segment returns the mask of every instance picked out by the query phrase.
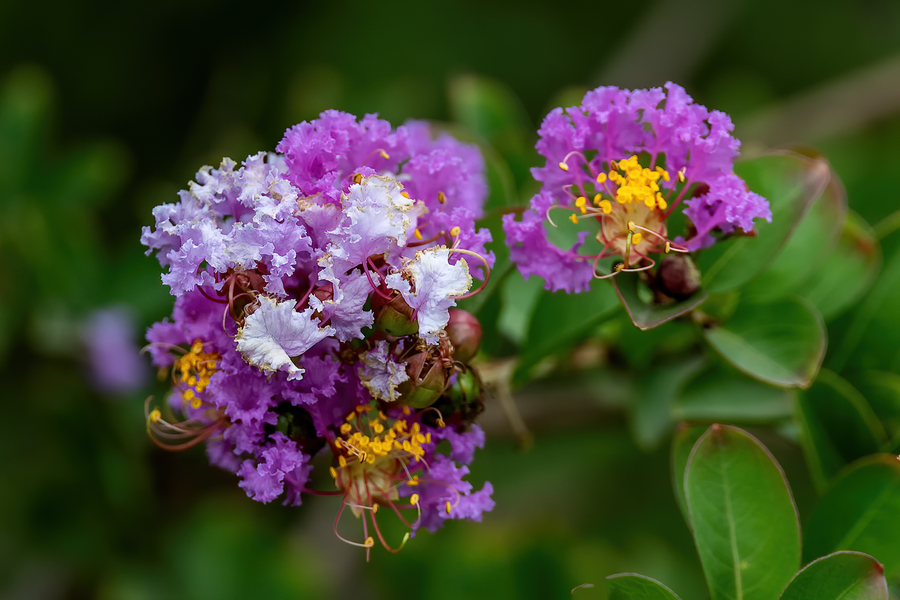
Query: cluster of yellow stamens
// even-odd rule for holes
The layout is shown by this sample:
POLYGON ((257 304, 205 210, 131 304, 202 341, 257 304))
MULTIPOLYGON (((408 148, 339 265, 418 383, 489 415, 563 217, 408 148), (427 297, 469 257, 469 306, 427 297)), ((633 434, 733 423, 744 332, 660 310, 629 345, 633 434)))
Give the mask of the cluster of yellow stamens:
POLYGON ((608 174, 600 173, 597 177, 598 184, 602 184, 607 178, 618 186, 615 199, 619 204, 634 203, 642 203, 651 209, 658 208, 664 211, 668 206, 660 191, 658 180, 670 181, 670 176, 666 170, 658 166, 653 170, 641 166, 636 155, 618 162, 608 174))
POLYGON ((185 402, 189 402, 194 409, 200 408, 202 402, 198 394, 203 393, 210 383, 210 378, 217 370, 215 366, 219 356, 215 353, 207 353, 203 351, 203 344, 202 340, 196 340, 188 352, 175 361, 174 372, 180 373, 180 382, 186 386, 182 392, 185 402))
MULTIPOLYGON (((348 466, 347 458, 355 459, 362 463, 374 464, 379 458, 400 454, 411 456, 414 461, 418 461, 426 454, 421 445, 431 443, 431 433, 422 433, 419 423, 413 423, 410 427, 405 420, 401 419, 388 426, 388 419, 384 413, 367 406, 359 406, 357 410, 349 414, 340 428, 341 438, 335 439, 335 447, 346 452, 338 455, 338 464, 342 467, 348 466)), ((403 406, 404 413, 409 414, 409 407, 403 406)), ((336 471, 331 474, 337 478, 336 471)))

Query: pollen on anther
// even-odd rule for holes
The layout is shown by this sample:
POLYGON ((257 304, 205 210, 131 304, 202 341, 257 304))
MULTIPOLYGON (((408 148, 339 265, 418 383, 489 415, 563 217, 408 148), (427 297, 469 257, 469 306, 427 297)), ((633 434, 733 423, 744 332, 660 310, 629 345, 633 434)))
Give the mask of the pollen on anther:
POLYGON ((374 546, 374 539, 371 535, 365 540, 364 545, 365 547, 370 548, 374 546))
POLYGON ((439 204, 443 204, 446 202, 446 198, 445 194, 441 191, 439 191, 437 196, 439 204))
POLYGON ((570 215, 569 220, 573 223, 577 224, 578 223, 578 219, 576 215, 574 213, 570 215))
POLYGON ((401 191, 401 196, 402 196, 408 199, 410 198, 409 194, 405 191, 403 191, 402 193, 401 191))
POLYGON ((641 243, 642 239, 642 234, 640 233, 634 233, 631 240, 633 245, 637 245, 641 243))
POLYGON ((386 160, 390 159, 390 157, 386 151, 382 150, 379 153, 380 156, 386 160))
POLYGON ((337 479, 337 472, 336 470, 333 466, 329 468, 329 471, 333 479, 337 479))
POLYGON ((414 232, 414 234, 415 238, 419 240, 423 239, 423 237, 419 229, 417 227, 414 232))
POLYGON ((564 171, 568 171, 569 169, 568 165, 564 162, 559 162, 561 163, 558 163, 559 168, 564 171))
POLYGON ((607 178, 606 174, 601 172, 597 175, 596 180, 598 184, 600 184, 604 183, 607 179, 607 178))
POLYGON ((418 505, 419 501, 419 495, 417 494, 412 494, 410 498, 410 502, 413 506, 418 505))
POLYGON ((356 173, 353 177, 353 181, 356 185, 357 184, 361 183, 362 179, 362 175, 360 173, 356 173))
POLYGON ((154 409, 150 414, 148 419, 152 422, 158 422, 161 418, 161 413, 159 409, 154 409))
POLYGON ((450 235, 453 237, 457 237, 459 236, 461 231, 459 226, 454 226, 450 231, 450 235))

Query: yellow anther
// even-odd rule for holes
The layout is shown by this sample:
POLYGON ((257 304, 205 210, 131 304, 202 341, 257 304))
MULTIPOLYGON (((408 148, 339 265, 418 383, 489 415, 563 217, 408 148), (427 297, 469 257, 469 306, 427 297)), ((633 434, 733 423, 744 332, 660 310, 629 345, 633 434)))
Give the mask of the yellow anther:
POLYGON ((370 406, 366 405, 358 405, 355 409, 356 413, 362 414, 363 413, 368 411, 370 406))
POLYGON ((359 173, 355 173, 352 179, 355 184, 357 184, 361 183, 362 179, 362 175, 359 173))
POLYGON ((380 433, 384 431, 384 427, 381 423, 376 421, 373 425, 373 429, 376 433, 380 433))
POLYGON ((374 546, 374 540, 372 536, 370 536, 365 540, 364 545, 365 547, 370 548, 374 546))
POLYGON ((574 213, 570 215, 569 220, 575 224, 579 223, 578 222, 578 219, 576 215, 574 213))
POLYGON ((657 193, 656 200, 658 206, 661 210, 665 210, 668 206, 666 201, 660 193, 657 193))
POLYGON ((379 154, 382 158, 386 160, 390 159, 390 157, 386 151, 382 150, 379 153, 379 154))
POLYGON ((621 272, 625 267, 624 263, 619 263, 615 265, 614 270, 617 272, 621 272))
POLYGON ((586 214, 587 211, 586 208, 587 199, 583 196, 581 196, 576 199, 575 204, 577 208, 579 208, 582 214, 586 214))
POLYGON ((192 408, 197 409, 201 408, 202 402, 200 398, 194 398, 192 402, 191 403, 192 408))
POLYGON ((373 514, 376 514, 378 511, 379 505, 377 504, 373 504, 372 509, 373 514))
POLYGON ((402 193, 401 191, 401 196, 402 196, 408 199, 410 198, 409 194, 405 191, 403 191, 402 193))
POLYGON ((679 182, 684 183, 686 179, 685 173, 686 167, 684 167, 678 171, 678 178, 679 182))
POLYGON ((347 466, 347 462, 345 457, 341 455, 341 456, 338 457, 338 462, 340 467, 343 468, 347 466))
POLYGON ((149 420, 152 422, 158 422, 161 418, 161 414, 160 410, 157 408, 152 410, 149 416, 149 420))
POLYGON ((356 413, 350 413, 345 417, 345 421, 349 422, 353 420, 356 416, 356 413))
POLYGON ((363 457, 364 457, 365 462, 366 462, 370 464, 374 464, 376 460, 376 456, 373 454, 364 453, 363 457))
POLYGON ((386 421, 387 420, 387 416, 381 411, 379 409, 378 414, 379 418, 386 421))
POLYGON ((634 222, 635 221, 628 221, 627 224, 627 228, 629 232, 634 232, 636 225, 634 222))
POLYGON ((425 443, 430 444, 431 442, 431 434, 429 431, 425 436, 425 443))
POLYGON ((414 231, 414 237, 419 240, 423 239, 423 237, 419 229, 417 227, 414 231))
POLYGON ((634 233, 631 241, 633 245, 637 245, 641 243, 642 239, 642 234, 640 233, 634 233))
POLYGON ((665 248, 665 252, 666 254, 670 253, 671 249, 671 247, 670 242, 666 241, 665 248))
POLYGON ((416 486, 420 483, 417 475, 413 475, 407 482, 407 485, 412 486, 416 486))
POLYGON ((450 502, 450 501, 447 501, 445 507, 446 512, 449 516, 450 512, 451 514, 452 506, 450 502))
POLYGON ((183 396, 186 401, 190 401, 194 399, 195 395, 194 391, 192 389, 188 389, 183 392, 183 396))
MULTIPOLYGON (((614 160, 609 162, 612 171, 618 171, 619 167, 616 161, 614 160)), ((610 176, 612 176, 612 173, 610 173, 610 176)))
POLYGON ((461 231, 459 226, 454 226, 450 231, 450 235, 453 237, 457 237, 459 236, 461 231))
MULTIPOLYGON (((402 410, 403 414, 408 416, 410 414, 411 410, 408 405, 404 405, 402 408, 402 410)), ((405 422, 404 425, 405 427, 405 422)))
POLYGON ((410 498, 410 503, 415 506, 418 505, 419 501, 419 495, 417 494, 412 494, 410 498))
POLYGON ((597 175, 596 180, 598 184, 602 184, 603 183, 607 180, 607 175, 602 172, 597 175))
POLYGON ((190 350, 192 354, 200 354, 202 351, 202 345, 203 347, 202 341, 198 339, 192 345, 190 350))
POLYGON ((438 194, 438 201, 440 204, 444 204, 446 202, 446 198, 445 194, 441 191, 439 191, 438 194))
POLYGON ((333 466, 329 468, 329 471, 333 479, 337 479, 337 472, 336 470, 333 466))
POLYGON ((564 171, 568 171, 569 169, 568 165, 564 162, 559 162, 561 163, 558 163, 559 168, 564 171))
POLYGON ((444 428, 446 425, 443 419, 439 417, 436 421, 436 423, 440 428, 444 428))
POLYGON ((610 214, 612 211, 612 205, 609 200, 602 200, 598 205, 603 211, 606 214, 610 214))
POLYGON ((341 434, 345 435, 350 433, 352 429, 352 425, 349 423, 345 423, 341 425, 340 430, 341 434))

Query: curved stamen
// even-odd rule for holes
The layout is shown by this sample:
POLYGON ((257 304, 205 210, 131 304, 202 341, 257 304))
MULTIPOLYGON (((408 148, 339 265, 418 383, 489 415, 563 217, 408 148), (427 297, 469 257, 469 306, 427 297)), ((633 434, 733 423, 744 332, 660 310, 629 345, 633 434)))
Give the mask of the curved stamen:
POLYGON ((389 161, 390 157, 389 154, 382 148, 377 148, 368 154, 363 163, 364 167, 372 157, 377 154, 382 158, 389 161))
POLYGON ((371 259, 372 258, 367 258, 363 265, 363 269, 370 284, 374 292, 383 298, 387 300, 391 300, 393 296, 385 293, 381 291, 378 285, 374 281, 371 274, 368 269, 369 265, 377 274, 378 270, 371 259))
POLYGON ((468 250, 457 248, 448 249, 450 253, 460 253, 470 255, 481 260, 484 266, 485 276, 481 284, 477 289, 458 296, 450 296, 457 300, 471 297, 482 291, 487 284, 490 278, 490 265, 485 257, 475 252, 468 250))

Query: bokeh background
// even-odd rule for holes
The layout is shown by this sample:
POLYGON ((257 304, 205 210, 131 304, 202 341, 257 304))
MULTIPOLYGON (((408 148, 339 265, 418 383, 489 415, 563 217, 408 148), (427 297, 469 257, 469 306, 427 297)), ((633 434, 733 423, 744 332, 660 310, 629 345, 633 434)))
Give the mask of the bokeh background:
MULTIPOLYGON (((554 380, 517 394, 533 442, 528 450, 491 399, 484 419, 489 441, 474 461, 472 479, 493 481, 497 506, 481 524, 453 522, 437 535, 422 534, 397 557, 375 550, 369 564, 362 553, 339 542, 331 532, 336 502, 313 497, 297 510, 248 500, 231 475, 210 468, 200 448, 173 456, 151 446, 144 431, 143 400, 165 389, 145 362, 137 362, 118 380, 97 380, 91 371, 92 343, 105 327, 119 333, 122 354, 138 347, 145 327, 170 313, 172 301, 138 239, 154 205, 173 200, 200 166, 273 148, 287 127, 329 108, 380 115, 398 125, 409 118, 432 120, 484 145, 494 191, 524 202, 531 193, 527 168, 537 163, 533 134, 545 113, 598 85, 642 87, 677 81, 702 104, 731 113, 746 149, 802 144, 821 150, 847 185, 850 207, 875 225, 897 210, 900 146, 900 3, 893 0, 786 2, 782 0, 680 0, 574 3, 519 1, 271 3, 172 1, 143 3, 2 1, 0 11, 0 408, 0 599, 299 598, 567 598, 580 583, 597 587, 574 591, 574 598, 605 598, 604 576, 621 571, 641 572, 665 581, 687 599, 705 595, 700 564, 671 492, 668 449, 640 450, 629 435, 621 407, 629 401, 627 376, 554 380), (487 90, 505 116, 473 132, 467 99, 472 89, 487 90)), ((787 470, 802 517, 815 496, 798 447, 773 433, 759 432, 787 470)), ((900 245, 897 235, 881 238, 886 257, 900 245)), ((506 317, 504 330, 515 339, 515 315, 506 317)))

